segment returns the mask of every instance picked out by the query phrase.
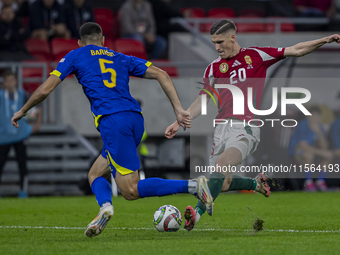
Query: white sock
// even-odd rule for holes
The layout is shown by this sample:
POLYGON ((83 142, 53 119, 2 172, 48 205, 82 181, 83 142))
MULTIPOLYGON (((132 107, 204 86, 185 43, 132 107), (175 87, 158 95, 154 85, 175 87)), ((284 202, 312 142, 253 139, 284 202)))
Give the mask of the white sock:
POLYGON ((199 220, 201 216, 197 211, 196 209, 196 217, 195 222, 196 224, 199 220))
POLYGON ((111 204, 110 202, 107 202, 103 204, 100 208, 100 210, 105 208, 112 205, 111 204))
POLYGON ((198 185, 197 181, 192 180, 188 180, 188 191, 189 193, 194 195, 197 194, 198 185))

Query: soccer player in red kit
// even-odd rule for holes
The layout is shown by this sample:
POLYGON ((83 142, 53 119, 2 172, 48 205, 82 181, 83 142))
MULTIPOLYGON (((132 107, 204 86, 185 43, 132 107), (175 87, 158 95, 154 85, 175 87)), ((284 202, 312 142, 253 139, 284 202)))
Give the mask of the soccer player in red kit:
MULTIPOLYGON (((238 43, 236 39, 236 25, 230 20, 222 20, 212 25, 210 33, 211 38, 219 57, 210 64, 206 69, 204 75, 204 85, 198 97, 192 104, 188 110, 193 120, 201 114, 201 105, 202 99, 200 95, 214 92, 214 84, 228 84, 236 86, 243 92, 244 98, 244 115, 233 115, 233 98, 230 89, 218 89, 219 94, 222 104, 219 105, 219 112, 215 119, 226 119, 233 124, 216 125, 214 132, 212 151, 209 164, 217 169, 217 165, 221 167, 226 166, 236 166, 255 151, 260 140, 260 128, 254 125, 250 126, 244 125, 248 120, 258 119, 248 108, 247 88, 252 87, 253 96, 252 101, 255 109, 259 109, 265 82, 266 72, 270 66, 286 57, 300 57, 310 53, 325 44, 335 42, 340 43, 340 36, 337 34, 316 40, 300 43, 290 47, 283 48, 261 47, 256 47, 242 48, 238 43)), ((263 174, 257 175, 254 179, 244 177, 228 172, 214 172, 210 174, 209 187, 213 198, 216 199, 220 192, 235 190, 254 190, 262 194, 268 198, 270 194, 270 189, 263 174)), ((199 201, 194 210, 192 206, 187 207, 184 214, 186 220, 185 227, 188 231, 192 230, 195 224, 205 211, 204 207, 199 201)), ((173 138, 180 127, 176 121, 166 129, 165 136, 168 138, 173 138)), ((210 97, 205 101, 208 103, 210 97)))

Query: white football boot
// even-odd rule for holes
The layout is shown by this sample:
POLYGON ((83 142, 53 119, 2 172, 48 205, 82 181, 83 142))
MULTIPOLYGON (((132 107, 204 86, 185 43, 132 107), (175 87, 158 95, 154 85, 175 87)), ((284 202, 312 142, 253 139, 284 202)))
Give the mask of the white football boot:
POLYGON ((201 202, 205 205, 207 213, 210 215, 214 214, 213 213, 213 198, 212 198, 210 190, 208 186, 208 179, 204 176, 200 176, 196 179, 194 179, 198 184, 196 197, 197 196, 201 202))
POLYGON ((92 237, 97 236, 102 232, 113 215, 114 213, 114 209, 112 205, 110 205, 103 208, 101 208, 98 214, 94 219, 94 220, 89 223, 84 233, 87 237, 92 237))

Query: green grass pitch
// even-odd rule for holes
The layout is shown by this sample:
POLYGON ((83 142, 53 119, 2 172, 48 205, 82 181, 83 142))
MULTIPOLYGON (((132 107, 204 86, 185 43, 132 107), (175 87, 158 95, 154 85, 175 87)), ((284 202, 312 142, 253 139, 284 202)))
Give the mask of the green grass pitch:
POLYGON ((195 205, 196 199, 189 195, 177 195, 159 198, 147 198, 134 201, 126 201, 121 196, 113 199, 115 214, 104 231, 100 236, 90 239, 83 235, 85 227, 95 216, 99 209, 94 196, 86 197, 59 197, 31 198, 24 200, 13 198, 0 198, 0 254, 10 255, 15 254, 79 254, 83 255, 88 254, 115 254, 119 255, 130 254, 184 254, 188 255, 239 254, 251 255, 256 254, 340 254, 340 202, 339 193, 316 193, 312 194, 293 192, 274 193, 267 199, 258 194, 232 194, 220 195, 216 201, 214 216, 204 215, 193 231, 189 232, 182 230, 172 233, 159 233, 153 227, 153 214, 158 207, 165 204, 171 204, 177 207, 182 211, 189 204, 195 205), (264 221, 264 230, 256 233, 251 229, 257 216, 264 221))

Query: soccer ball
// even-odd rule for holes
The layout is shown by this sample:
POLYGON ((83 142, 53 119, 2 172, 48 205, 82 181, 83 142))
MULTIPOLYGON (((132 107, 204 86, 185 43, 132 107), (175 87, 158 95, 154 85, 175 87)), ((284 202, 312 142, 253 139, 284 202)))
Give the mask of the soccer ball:
POLYGON ((154 218, 153 223, 156 229, 160 232, 173 232, 178 231, 181 226, 182 221, 182 217, 181 213, 175 206, 169 205, 162 205, 154 214, 154 218))

